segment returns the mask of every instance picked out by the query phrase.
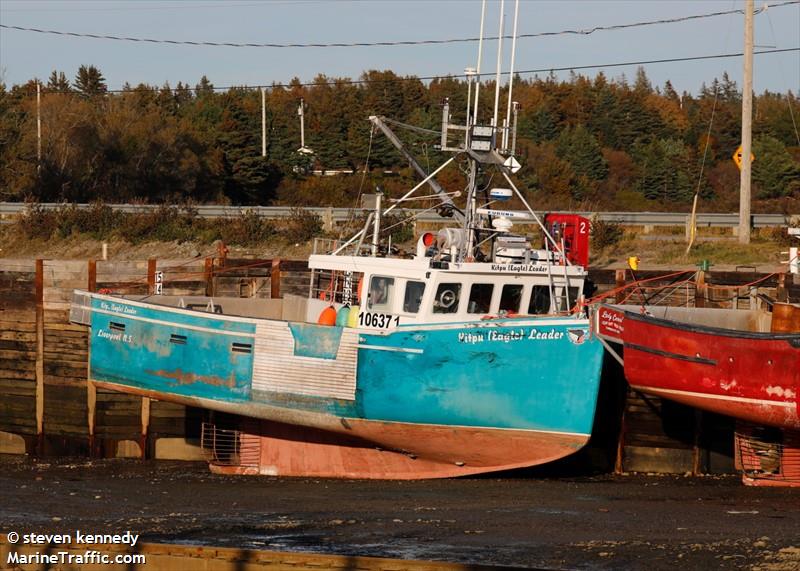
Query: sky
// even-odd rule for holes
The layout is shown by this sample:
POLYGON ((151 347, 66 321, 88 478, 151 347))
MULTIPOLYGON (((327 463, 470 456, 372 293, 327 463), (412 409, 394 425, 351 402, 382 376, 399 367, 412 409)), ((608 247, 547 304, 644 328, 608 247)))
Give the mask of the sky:
MULTIPOLYGON (((0 0, 0 24, 70 32, 182 41, 249 43, 313 43, 405 41, 478 37, 482 2, 478 0, 169 0, 109 1, 37 0, 0 0)), ((52 70, 63 71, 71 80, 81 64, 97 66, 105 76, 109 89, 119 89, 125 84, 175 85, 179 80, 194 86, 204 74, 216 86, 284 84, 295 77, 308 82, 318 75, 356 78, 367 69, 388 69, 402 75, 412 74, 422 77, 462 74, 465 67, 476 67, 477 42, 430 45, 304 48, 228 47, 177 45, 71 37, 0 28, 0 80, 11 86, 37 77, 46 81, 52 70)), ((742 52, 744 19, 741 13, 680 22, 582 34, 568 34, 518 39, 515 70, 539 70, 742 52)), ((520 2, 519 35, 576 30, 744 9, 743 0, 649 0, 627 1, 585 0, 524 0, 520 2)), ((695 93, 725 72, 741 87, 743 58, 721 59, 643 65, 654 86, 663 86, 668 79, 679 92, 695 93)), ((787 0, 770 0, 768 10, 755 16, 754 27, 756 50, 800 48, 800 3, 778 6, 787 0)), ((754 56, 754 91, 800 92, 800 51, 754 56)), ((634 78, 637 65, 579 70, 592 78, 601 70, 610 78, 634 78)), ((500 0, 487 1, 486 35, 498 35, 500 0)), ((497 41, 485 42, 482 71, 493 75, 496 69, 497 41)), ((510 35, 515 1, 505 0, 506 33, 510 35)), ((504 41, 503 70, 509 70, 510 41, 504 41)), ((756 0, 756 9, 765 6, 764 0, 756 0)), ((568 72, 557 72, 558 77, 568 78, 568 72)))

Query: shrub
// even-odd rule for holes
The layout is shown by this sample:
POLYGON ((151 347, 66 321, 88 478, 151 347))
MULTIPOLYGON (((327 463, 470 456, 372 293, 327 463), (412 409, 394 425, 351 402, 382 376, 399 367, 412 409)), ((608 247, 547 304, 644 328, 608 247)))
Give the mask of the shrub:
POLYGON ((37 239, 48 240, 54 234, 57 225, 55 212, 44 208, 41 204, 35 203, 30 203, 24 212, 16 218, 15 225, 16 229, 28 239, 37 239))
POLYGON ((196 225, 196 211, 189 209, 182 209, 174 206, 162 205, 153 211, 130 214, 118 233, 122 238, 134 244, 150 241, 172 241, 183 242, 193 239, 196 225))
POLYGON ((620 224, 613 222, 608 222, 601 220, 595 215, 591 221, 591 234, 593 246, 599 249, 603 249, 607 247, 612 246, 620 242, 624 235, 624 230, 620 224))
POLYGON ((758 234, 759 237, 767 241, 776 243, 782 247, 794 246, 798 244, 798 240, 794 237, 789 235, 788 231, 789 227, 785 226, 780 226, 776 227, 768 227, 759 229, 758 234))
POLYGON ((265 242, 274 237, 277 232, 275 224, 271 221, 261 217, 254 210, 247 210, 241 215, 234 218, 215 220, 219 236, 225 243, 246 246, 256 245, 265 242))
POLYGON ((284 239, 290 243, 297 243, 309 241, 313 238, 322 234, 322 221, 320 217, 310 212, 299 209, 293 209, 290 216, 286 219, 283 225, 282 232, 284 239))

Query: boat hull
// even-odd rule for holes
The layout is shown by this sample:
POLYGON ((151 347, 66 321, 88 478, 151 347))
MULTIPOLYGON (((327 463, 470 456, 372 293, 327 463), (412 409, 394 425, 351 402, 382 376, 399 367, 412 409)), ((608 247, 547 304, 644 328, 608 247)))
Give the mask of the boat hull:
POLYGON ((632 388, 701 409, 730 416, 754 423, 788 429, 800 428, 800 402, 797 397, 800 386, 800 334, 774 333, 758 333, 718 328, 658 318, 604 306, 600 311, 605 313, 608 322, 613 324, 614 332, 624 343, 624 373, 632 388))
POLYGON ((240 437, 259 440, 258 465, 216 466, 215 470, 280 475, 410 479, 453 476, 538 465, 576 452, 588 441, 594 417, 603 356, 602 346, 589 335, 588 321, 574 318, 516 319, 406 327, 388 331, 362 330, 217 315, 92 295, 90 378, 101 387, 231 413, 250 419, 240 437))

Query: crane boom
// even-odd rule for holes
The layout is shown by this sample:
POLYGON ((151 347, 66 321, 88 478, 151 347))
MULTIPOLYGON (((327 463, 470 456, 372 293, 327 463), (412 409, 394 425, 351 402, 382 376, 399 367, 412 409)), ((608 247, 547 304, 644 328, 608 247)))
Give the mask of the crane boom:
POLYGON ((406 159, 414 170, 424 179, 428 177, 427 183, 437 195, 441 202, 454 208, 454 217, 459 220, 464 219, 455 206, 450 196, 434 178, 429 178, 427 173, 407 149, 403 143, 395 134, 387 124, 382 116, 370 116, 369 120, 378 128, 406 159))

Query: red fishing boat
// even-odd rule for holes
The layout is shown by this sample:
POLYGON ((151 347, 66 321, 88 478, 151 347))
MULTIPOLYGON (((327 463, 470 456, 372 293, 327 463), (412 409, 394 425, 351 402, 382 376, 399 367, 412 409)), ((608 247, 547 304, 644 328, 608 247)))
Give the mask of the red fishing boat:
POLYGON ((595 312, 595 329, 600 338, 621 343, 624 349, 624 370, 632 389, 757 424, 786 429, 800 430, 800 306, 788 304, 775 304, 772 312, 748 310, 600 305, 595 312))

